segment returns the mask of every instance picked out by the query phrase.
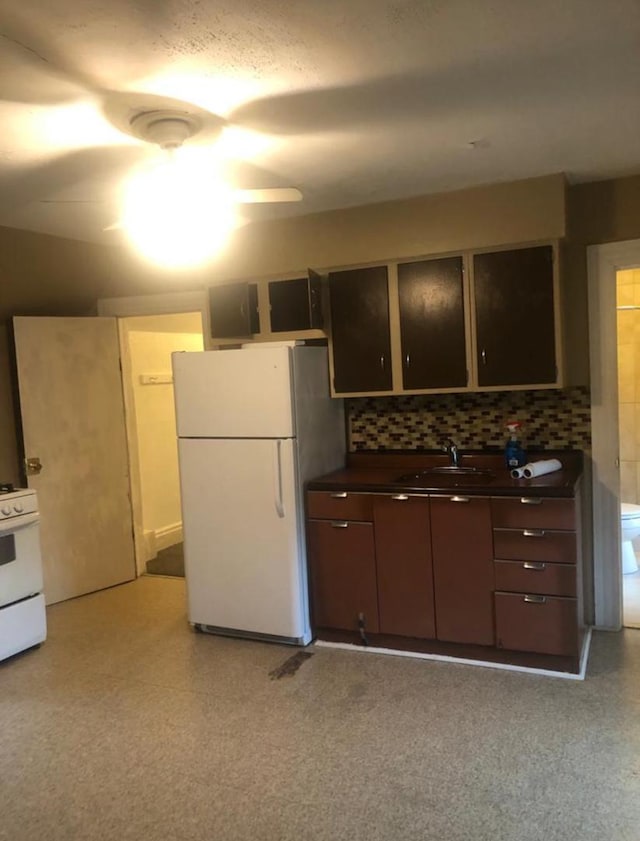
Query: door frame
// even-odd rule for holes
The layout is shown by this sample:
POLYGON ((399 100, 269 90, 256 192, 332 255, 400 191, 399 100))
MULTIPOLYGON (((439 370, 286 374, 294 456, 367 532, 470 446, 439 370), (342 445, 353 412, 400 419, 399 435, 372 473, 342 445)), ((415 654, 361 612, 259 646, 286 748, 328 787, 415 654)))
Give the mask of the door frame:
POLYGON ((122 319, 137 316, 168 315, 200 311, 202 319, 204 349, 211 348, 208 294, 206 290, 103 299, 97 301, 98 316, 114 316, 117 321, 120 348, 122 387, 125 409, 125 422, 128 450, 130 493, 133 523, 135 566, 137 577, 146 571, 147 547, 144 535, 142 512, 142 493, 140 475, 140 464, 135 425, 135 415, 130 356, 122 319))
POLYGON ((203 331, 206 348, 211 347, 210 336, 210 317, 208 301, 208 292, 204 289, 192 291, 163 293, 148 295, 100 299, 97 302, 98 316, 113 316, 117 318, 125 317, 168 314, 175 314, 200 311, 202 315, 203 331))
POLYGON ((593 545, 594 567, 595 624, 599 628, 618 630, 622 627, 622 586, 618 410, 616 287, 616 271, 640 266, 640 240, 630 240, 592 246, 587 248, 591 390, 591 419, 593 474, 592 479, 593 501, 593 545))

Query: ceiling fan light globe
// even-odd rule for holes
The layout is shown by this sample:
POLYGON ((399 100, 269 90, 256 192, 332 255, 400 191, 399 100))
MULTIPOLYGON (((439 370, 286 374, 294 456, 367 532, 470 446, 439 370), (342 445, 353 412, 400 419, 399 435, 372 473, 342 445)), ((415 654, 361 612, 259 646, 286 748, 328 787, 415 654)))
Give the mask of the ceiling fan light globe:
POLYGON ((168 268, 188 268, 208 262, 222 249, 232 231, 237 225, 237 214, 230 189, 217 179, 208 177, 201 171, 172 159, 140 172, 128 184, 125 195, 123 217, 123 226, 131 243, 148 260, 168 268))

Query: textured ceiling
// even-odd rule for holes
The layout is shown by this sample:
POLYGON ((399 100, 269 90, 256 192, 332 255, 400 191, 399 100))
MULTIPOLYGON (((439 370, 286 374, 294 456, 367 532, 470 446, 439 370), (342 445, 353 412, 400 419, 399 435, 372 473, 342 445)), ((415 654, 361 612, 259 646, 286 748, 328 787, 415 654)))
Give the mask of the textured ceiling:
POLYGON ((212 149, 238 187, 297 186, 305 196, 300 204, 247 208, 248 219, 319 211, 563 171, 575 182, 640 172, 640 2, 636 0, 493 0, 172 0, 55 0, 0 1, 0 224, 97 241, 116 241, 119 231, 102 232, 117 216, 117 190, 129 170, 154 150, 113 127, 149 94, 178 98, 225 118, 229 123, 212 149))

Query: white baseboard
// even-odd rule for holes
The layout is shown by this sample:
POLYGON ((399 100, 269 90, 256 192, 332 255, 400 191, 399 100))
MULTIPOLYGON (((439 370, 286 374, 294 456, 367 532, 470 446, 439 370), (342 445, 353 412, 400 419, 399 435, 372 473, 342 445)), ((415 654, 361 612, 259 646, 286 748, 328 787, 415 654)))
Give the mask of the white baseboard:
POLYGON ((316 647, 339 649, 366 654, 379 654, 443 662, 447 663, 480 667, 507 671, 528 673, 577 681, 581 681, 585 679, 592 634, 589 626, 584 635, 580 659, 579 672, 574 673, 555 671, 547 669, 486 661, 443 655, 358 645, 351 643, 344 643, 316 640, 314 644, 316 647))
POLYGON ((150 530, 146 530, 143 532, 144 550, 145 548, 143 567, 146 562, 156 557, 158 550, 156 540, 156 533, 150 530))
POLYGON ((155 540, 156 552, 182 542, 183 538, 182 522, 178 522, 162 528, 155 531, 155 540))
POLYGON ((154 531, 148 530, 144 531, 145 558, 144 563, 156 557, 159 551, 183 541, 182 523, 178 522, 154 531))

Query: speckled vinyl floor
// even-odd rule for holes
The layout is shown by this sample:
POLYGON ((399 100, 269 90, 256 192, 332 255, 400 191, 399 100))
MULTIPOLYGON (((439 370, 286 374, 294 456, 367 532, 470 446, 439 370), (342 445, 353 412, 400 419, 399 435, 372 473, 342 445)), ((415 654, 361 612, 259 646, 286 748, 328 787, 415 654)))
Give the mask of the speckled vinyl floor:
POLYGON ((587 681, 579 682, 440 663, 320 649, 291 675, 275 679, 269 675, 294 653, 290 648, 193 634, 186 625, 183 580, 143 577, 136 582, 49 608, 49 639, 43 647, 0 666, 0 840, 5 841, 129 841, 339 841, 464 841, 636 841, 640 836, 640 631, 595 635, 587 681))

